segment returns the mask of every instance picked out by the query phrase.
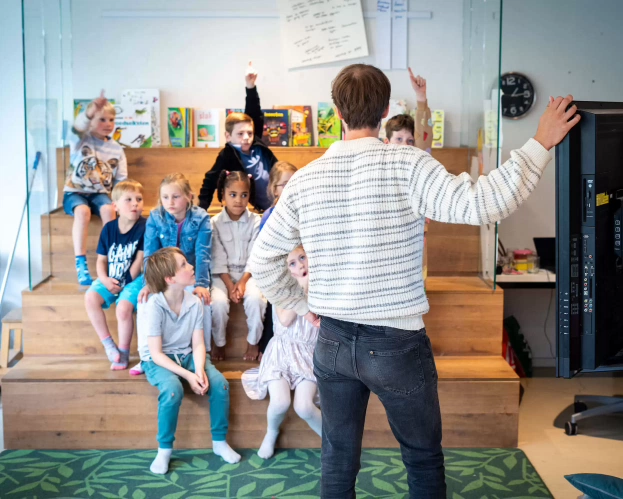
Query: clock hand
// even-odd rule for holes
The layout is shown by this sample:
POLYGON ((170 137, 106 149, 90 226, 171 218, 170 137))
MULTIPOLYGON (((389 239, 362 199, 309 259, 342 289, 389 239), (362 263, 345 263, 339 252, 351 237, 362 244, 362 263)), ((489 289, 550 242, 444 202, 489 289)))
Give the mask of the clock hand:
POLYGON ((518 87, 515 87, 515 88, 512 94, 510 95, 513 96, 518 96, 519 94, 517 93, 518 87))

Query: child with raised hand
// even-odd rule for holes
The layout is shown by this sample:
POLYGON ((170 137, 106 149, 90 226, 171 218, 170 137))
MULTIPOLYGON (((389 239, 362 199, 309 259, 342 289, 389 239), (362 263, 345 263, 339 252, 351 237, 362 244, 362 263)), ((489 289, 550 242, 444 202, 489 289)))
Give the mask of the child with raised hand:
MULTIPOLYGON (((161 248, 170 247, 180 248, 188 260, 196 269, 196 280, 190 292, 197 296, 203 304, 204 331, 206 348, 210 351, 212 322, 210 305, 211 301, 210 289, 211 283, 210 269, 212 236, 209 216, 205 210, 193 204, 194 195, 189 182, 182 173, 173 173, 164 178, 160 185, 158 207, 151 212, 146 224, 145 241, 145 252, 146 266, 149 266, 149 257, 161 248)), ((151 291, 148 283, 139 295, 139 303, 144 303, 151 291)), ((143 374, 140 364, 131 369, 130 374, 135 375, 143 374)))
POLYGON ((105 98, 103 90, 101 95, 87 106, 86 111, 78 115, 74 123, 70 140, 70 165, 67 175, 64 188, 63 205, 65 213, 74 217, 72 234, 78 280, 79 284, 86 286, 93 283, 88 267, 86 258, 88 227, 92 213, 99 215, 104 226, 116 217, 110 196, 114 183, 127 179, 127 162, 122 146, 110 137, 114 130, 116 113, 114 106, 105 98))
POLYGON ((260 216, 249 211, 247 206, 254 196, 254 182, 251 176, 239 171, 222 171, 217 186, 218 200, 224 205, 224 209, 212 219, 213 244, 212 249, 212 268, 213 282, 212 295, 214 348, 212 353, 214 360, 224 360, 225 356, 224 348, 226 344, 226 329, 229 317, 230 300, 236 303, 243 302, 248 326, 248 346, 243 360, 257 360, 259 352, 258 343, 262 335, 266 300, 257 287, 248 269, 247 264, 253 245, 259 232, 260 216))
MULTIPOLYGON (((277 308, 276 313, 275 335, 268 345, 259 367, 246 371, 242 377, 242 384, 248 396, 252 399, 264 399, 268 393, 271 397, 267 413, 268 426, 266 435, 258 452, 259 456, 265 460, 273 456, 280 426, 289 408, 291 400, 291 391, 294 390, 294 408, 297 414, 309 424, 310 428, 320 436, 322 425, 321 413, 315 404, 317 397, 316 379, 313 373, 313 356, 319 329, 294 311, 277 308)), ((299 246, 287 256, 287 268, 307 294, 309 280, 307 257, 303 247, 299 246)))
POLYGON ((213 166, 206 174, 199 195, 199 205, 207 210, 212 202, 219 177, 222 171, 237 171, 252 175, 257 187, 257 197, 250 203, 259 211, 263 211, 271 207, 271 201, 267 195, 267 188, 269 180, 269 173, 277 160, 274 154, 261 140, 264 127, 264 118, 256 85, 257 74, 250 61, 245 75, 246 91, 245 113, 232 113, 225 119, 225 134, 226 142, 225 146, 220 152, 213 166))
POLYGON ((178 421, 179 411, 184 395, 182 380, 186 381, 194 393, 201 396, 208 394, 213 451, 229 463, 238 463, 241 457, 226 442, 230 402, 228 382, 220 372, 213 366, 207 353, 204 338, 203 302, 197 297, 186 290, 195 286, 194 267, 189 263, 180 249, 175 247, 166 247, 152 254, 145 271, 145 278, 148 286, 153 292, 148 301, 140 310, 138 320, 140 357, 148 382, 159 390, 158 425, 158 453, 150 468, 153 473, 164 474, 168 471, 178 421))
POLYGON ((415 120, 410 116, 405 114, 398 115, 391 118, 386 122, 385 127, 386 136, 385 143, 415 146, 425 151, 430 153, 433 138, 431 116, 431 112, 428 106, 427 99, 427 91, 426 80, 419 75, 415 77, 410 67, 409 72, 411 84, 416 94, 417 108, 415 120))
POLYGON ((112 362, 111 369, 116 370, 128 369, 129 351, 134 328, 133 313, 137 306, 138 295, 143 286, 142 269, 146 220, 142 217, 143 201, 143 186, 138 182, 127 180, 117 184, 112 191, 112 203, 118 214, 118 218, 107 223, 101 233, 97 250, 97 279, 92 283, 85 296, 85 307, 93 326, 105 349, 108 359, 112 362), (116 306, 119 347, 115 344, 108 327, 104 310, 109 308, 114 302, 116 306))

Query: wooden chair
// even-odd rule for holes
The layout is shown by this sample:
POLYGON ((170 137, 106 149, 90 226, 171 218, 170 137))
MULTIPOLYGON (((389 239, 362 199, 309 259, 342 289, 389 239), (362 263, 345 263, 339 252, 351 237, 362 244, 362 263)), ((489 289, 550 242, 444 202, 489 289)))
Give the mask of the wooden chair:
POLYGON ((10 363, 15 357, 21 353, 23 346, 23 336, 22 313, 22 308, 18 309, 14 309, 2 318, 2 333, 0 353, 0 368, 8 368, 10 363), (13 349, 10 350, 10 343, 11 333, 12 331, 14 340, 13 345, 13 349))

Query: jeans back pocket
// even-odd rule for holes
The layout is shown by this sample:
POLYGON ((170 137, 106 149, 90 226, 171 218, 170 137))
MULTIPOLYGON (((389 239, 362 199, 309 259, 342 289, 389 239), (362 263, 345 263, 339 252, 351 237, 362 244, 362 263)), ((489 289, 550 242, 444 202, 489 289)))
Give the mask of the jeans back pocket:
POLYGON ((339 342, 319 336, 318 337, 314 353, 314 374, 318 377, 325 379, 335 373, 336 362, 339 346, 339 342))
POLYGON ((409 395, 414 393, 421 389, 425 383, 425 379, 419 352, 419 343, 404 349, 391 351, 385 350, 376 351, 372 350, 369 353, 370 360, 379 381, 384 389, 402 395, 409 395))

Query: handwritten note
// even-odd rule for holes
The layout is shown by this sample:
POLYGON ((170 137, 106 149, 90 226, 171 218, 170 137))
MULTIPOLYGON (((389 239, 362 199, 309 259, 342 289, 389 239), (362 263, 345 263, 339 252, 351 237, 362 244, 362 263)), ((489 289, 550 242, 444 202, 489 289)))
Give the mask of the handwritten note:
POLYGON ((377 0, 376 27, 376 67, 386 70, 391 68, 392 29, 392 9, 391 0, 377 0))
POLYGON ((392 69, 407 69, 407 57, 408 19, 407 21, 408 9, 407 0, 393 0, 392 19, 391 55, 392 63, 392 69))
POLYGON ((368 56, 368 49, 361 5, 361 0, 278 0, 282 38, 282 48, 285 65, 289 68, 301 67, 368 56))

